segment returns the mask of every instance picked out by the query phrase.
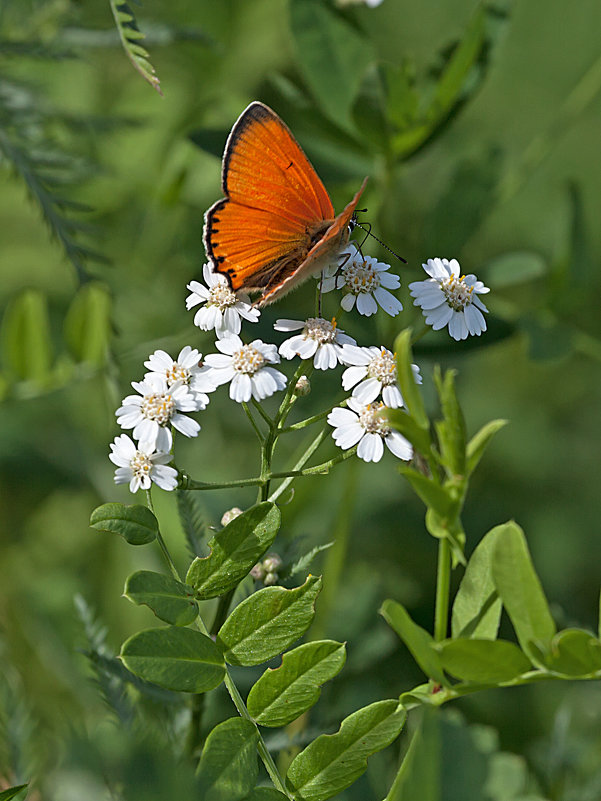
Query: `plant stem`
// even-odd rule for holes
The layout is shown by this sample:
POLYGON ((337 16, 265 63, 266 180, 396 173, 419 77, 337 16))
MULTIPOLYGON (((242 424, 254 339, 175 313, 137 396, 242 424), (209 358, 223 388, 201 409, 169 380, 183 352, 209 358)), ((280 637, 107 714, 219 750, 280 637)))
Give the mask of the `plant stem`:
MULTIPOLYGON (((324 428, 314 439, 294 466, 292 470, 296 471, 301 470, 309 459, 317 449, 327 434, 327 430, 324 428)), ((284 492, 294 479, 295 477, 291 476, 286 478, 269 498, 270 501, 274 501, 284 492)))
POLYGON ((301 429, 321 420, 329 414, 331 410, 329 409, 320 413, 301 421, 291 425, 279 429, 279 434, 295 431, 301 429))
POLYGON ((243 402, 242 405, 245 412, 261 444, 264 440, 264 434, 260 431, 247 403, 243 402))
MULTIPOLYGON (((181 581, 177 568, 171 557, 159 528, 157 524, 156 539, 160 547, 164 557, 170 569, 173 576, 176 580, 181 581)), ((146 490, 147 504, 151 512, 156 516, 154 508, 150 489, 146 490)))
POLYGON ((449 596, 450 584, 451 561, 450 554, 450 544, 447 538, 445 537, 439 540, 436 597, 434 629, 434 638, 437 643, 447 638, 448 626, 449 596))

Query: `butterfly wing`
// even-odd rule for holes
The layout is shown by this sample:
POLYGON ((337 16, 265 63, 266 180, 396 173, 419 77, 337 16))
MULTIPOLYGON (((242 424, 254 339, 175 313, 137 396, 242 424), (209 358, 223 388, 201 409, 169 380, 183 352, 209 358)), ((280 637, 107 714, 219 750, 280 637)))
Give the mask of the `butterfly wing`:
POLYGON ((309 270, 316 272, 329 247, 333 252, 336 242, 350 220, 360 193, 338 218, 322 182, 285 123, 268 107, 255 101, 245 109, 233 127, 227 141, 223 159, 222 186, 225 198, 212 206, 205 215, 204 240, 206 251, 216 270, 226 275, 233 289, 264 289, 260 303, 270 302, 309 274, 309 270), (309 258, 316 246, 321 243, 320 249, 309 258))

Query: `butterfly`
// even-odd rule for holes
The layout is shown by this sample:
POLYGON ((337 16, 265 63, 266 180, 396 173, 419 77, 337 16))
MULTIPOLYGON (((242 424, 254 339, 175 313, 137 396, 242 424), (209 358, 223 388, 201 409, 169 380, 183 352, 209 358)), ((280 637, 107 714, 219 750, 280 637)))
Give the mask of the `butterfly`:
POLYGON ((234 125, 227 140, 222 161, 222 190, 225 197, 212 205, 205 215, 203 238, 207 255, 215 270, 226 276, 233 291, 262 291, 255 305, 263 306, 273 302, 309 276, 322 270, 348 242, 352 218, 368 178, 350 202, 337 217, 329 196, 315 170, 287 126, 273 110, 259 102, 252 102, 242 113, 234 125))

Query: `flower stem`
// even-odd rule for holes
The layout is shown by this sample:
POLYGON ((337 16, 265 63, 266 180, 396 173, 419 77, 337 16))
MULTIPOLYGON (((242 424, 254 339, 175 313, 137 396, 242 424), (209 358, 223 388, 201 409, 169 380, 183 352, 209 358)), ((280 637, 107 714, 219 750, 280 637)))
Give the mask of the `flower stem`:
MULTIPOLYGON (((293 471, 301 470, 309 459, 318 448, 327 434, 327 430, 324 428, 314 439, 293 467, 293 471)), ((290 476, 285 479, 269 498, 270 501, 275 501, 287 488, 294 481, 294 476, 290 476)))
POLYGON ((261 444, 265 438, 263 434, 260 430, 255 420, 247 403, 243 401, 242 405, 245 412, 261 444))
POLYGON ((450 544, 448 539, 445 537, 439 540, 436 597, 434 629, 434 638, 437 643, 447 638, 448 626, 449 598, 451 563, 450 544))
POLYGON ((329 414, 331 410, 329 409, 306 419, 285 427, 279 429, 280 434, 286 433, 298 430, 313 424, 313 423, 317 422, 325 417, 329 414))
MULTIPOLYGON (((165 542, 160 531, 160 529, 157 524, 156 539, 159 545, 172 574, 176 580, 181 581, 177 568, 171 557, 165 542)), ((146 491, 147 505, 151 512, 156 516, 153 503, 150 489, 146 491)))

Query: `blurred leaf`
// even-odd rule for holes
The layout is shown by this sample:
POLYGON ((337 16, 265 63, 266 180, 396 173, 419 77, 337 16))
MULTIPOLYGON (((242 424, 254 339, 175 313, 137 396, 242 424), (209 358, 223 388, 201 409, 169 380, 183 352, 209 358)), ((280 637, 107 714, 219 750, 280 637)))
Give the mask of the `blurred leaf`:
POLYGON ((126 580, 124 594, 129 600, 138 605, 146 604, 157 617, 166 622, 179 626, 184 626, 193 622, 198 614, 198 607, 194 599, 194 589, 168 576, 151 571, 141 570, 130 575, 126 580))
POLYGON ((189 134, 189 138, 197 147, 211 155, 221 158, 224 151, 226 142, 229 134, 229 130, 225 128, 201 128, 193 131, 189 134))
POLYGON ((133 12, 128 3, 123 0, 109 0, 115 22, 123 48, 134 67, 151 86, 161 95, 160 81, 154 68, 148 60, 148 53, 138 42, 146 36, 139 29, 133 12))
POLYGON ((398 380, 405 406, 417 425, 426 432, 429 428, 429 422, 423 402, 420 389, 416 382, 412 367, 413 359, 411 347, 411 329, 407 328, 400 333, 395 340, 394 350, 397 355, 397 368, 398 380))
POLYGON ((263 787, 258 787, 253 790, 243 801, 288 801, 286 796, 273 788, 263 787))
POLYGON ((197 598, 203 600, 220 596, 237 585, 274 541, 280 526, 281 516, 278 508, 274 503, 266 502, 254 506, 235 518, 212 538, 208 544, 211 552, 207 557, 195 559, 190 566, 185 582, 195 588, 197 598))
POLYGON ((64 329, 64 338, 70 353, 77 362, 87 362, 98 367, 104 366, 107 362, 111 336, 111 316, 112 304, 110 295, 104 285, 97 283, 87 283, 79 289, 73 300, 65 318, 64 329))
POLYGON ((367 758, 390 744, 400 733, 406 718, 406 711, 395 701, 384 700, 363 708, 343 720, 338 732, 331 735, 321 735, 307 746, 291 763, 286 778, 286 784, 297 801, 323 801, 335 795, 356 781, 367 769, 367 758))
POLYGON ((380 67, 380 72, 385 89, 387 108, 387 117, 396 128, 407 129, 413 125, 419 112, 419 95, 415 87, 415 65, 406 58, 401 64, 384 63, 380 67))
POLYGON ((33 381, 43 385, 50 378, 52 366, 52 355, 50 327, 46 297, 38 290, 28 289, 13 299, 6 310, 2 321, 1 340, 5 368, 19 380, 33 381))
POLYGON ((131 545, 142 545, 152 542, 156 537, 158 530, 158 522, 152 512, 146 507, 139 505, 125 505, 118 503, 108 503, 95 508, 90 518, 90 526, 98 530, 116 533, 123 537, 131 545))
POLYGON ((551 671, 568 676, 581 677, 594 675, 601 671, 601 642, 588 631, 573 628, 560 631, 552 640, 548 649, 545 649, 544 665, 551 671))
POLYGON ((207 535, 207 512, 200 497, 202 493, 177 489, 176 494, 178 512, 181 525, 184 531, 190 552, 193 557, 199 556, 206 551, 205 539, 207 535))
POLYGON ((226 660, 229 664, 249 666, 260 664, 281 653, 305 633, 312 621, 315 613, 314 606, 316 598, 321 588, 321 578, 309 576, 304 584, 290 591, 280 587, 268 587, 260 590, 238 605, 233 611, 218 632, 217 642, 222 649, 226 660))
POLYGON ((215 688, 222 682, 225 674, 223 656, 213 641, 205 635, 191 629, 170 626, 165 628, 148 629, 133 635, 121 647, 121 658, 128 669, 137 676, 171 690, 195 693, 201 693, 215 688))
POLYGON ((290 0, 290 18, 292 33, 295 40, 299 66, 310 90, 323 112, 340 127, 352 130, 351 108, 356 97, 364 74, 369 64, 375 60, 371 42, 342 16, 320 0, 290 0))
POLYGON ((443 414, 443 420, 435 423, 440 449, 441 461, 451 476, 457 475, 462 477, 465 472, 466 430, 465 421, 456 394, 454 380, 456 372, 449 369, 442 378, 439 366, 434 371, 434 380, 443 414))
POLYGON ((548 272, 548 266, 545 260, 540 254, 530 251, 515 251, 499 256, 487 263, 485 270, 486 284, 493 289, 501 289, 514 286, 541 278, 548 272))
POLYGON ((514 643, 502 640, 477 639, 455 639, 445 641, 437 646, 440 652, 443 669, 460 680, 491 684, 498 684, 509 681, 531 669, 531 662, 514 643))
POLYGON ((481 726, 468 726, 455 714, 424 708, 419 727, 413 736, 409 748, 385 801, 543 801, 542 797, 526 795, 530 788, 525 762, 513 755, 507 755, 497 751, 496 738, 491 730, 481 726), (505 769, 503 776, 498 775, 500 763, 505 769), (498 763, 499 757, 510 757, 498 763))
POLYGON ((497 534, 500 527, 496 527, 487 533, 477 546, 469 560, 462 580, 454 600, 452 611, 452 634, 453 638, 470 637, 495 640, 497 636, 502 608, 502 604, 494 585, 492 570, 497 534))
POLYGON ((470 440, 467 445, 466 451, 467 461, 467 474, 471 475, 479 463, 489 443, 495 434, 507 424, 508 420, 499 419, 491 421, 483 426, 470 440))
POLYGON ((519 526, 512 521, 496 528, 496 539, 492 564, 493 579, 498 593, 512 622, 522 650, 527 654, 531 654, 529 647, 531 642, 537 640, 548 643, 555 634, 556 630, 540 581, 534 570, 523 532, 519 526))
POLYGON ((335 676, 343 667, 346 657, 344 644, 330 640, 308 642, 283 655, 281 666, 274 669, 268 668, 252 687, 247 698, 247 708, 252 718, 260 725, 274 727, 287 725, 315 704, 319 698, 321 685, 335 676))
POLYGON ((523 316, 519 322, 520 328, 528 335, 529 343, 529 356, 534 360, 557 360, 570 354, 573 350, 572 339, 573 333, 571 329, 548 313, 542 312, 536 316, 532 314, 523 316))
POLYGON ((491 149, 477 160, 473 158, 459 162, 451 176, 446 189, 439 197, 435 205, 426 219, 423 235, 431 253, 450 254, 458 254, 495 207, 496 191, 502 168, 502 158, 499 149, 491 149))
POLYGON ((391 131, 386 116, 386 99, 380 71, 376 65, 372 64, 366 73, 360 87, 359 92, 353 106, 352 113, 354 125, 364 140, 366 147, 377 152, 386 153, 388 149, 388 143, 391 131))
POLYGON ((449 48, 443 56, 443 64, 436 72, 435 81, 430 88, 428 103, 414 124, 396 134, 392 140, 394 150, 399 158, 406 159, 415 153, 443 129, 448 121, 472 98, 480 87, 489 66, 493 45, 498 39, 507 21, 507 12, 500 2, 493 4, 478 4, 469 22, 461 41, 449 48))
POLYGON ((258 774, 257 754, 256 747, 258 739, 257 727, 250 721, 236 716, 224 721, 216 726, 208 736, 202 754, 198 771, 202 801, 240 801, 246 798, 254 787, 258 774))
MULTIPOLYGON (((23 785, 14 786, 0 792, 0 801, 9 801, 14 798, 23 790, 28 787, 28 784, 21 784, 23 785)), ((22 797, 25 798, 25 796, 22 797)))
POLYGON ((334 545, 334 541, 316 546, 309 551, 298 558, 290 567, 289 571, 281 571, 280 570, 282 577, 287 576, 291 577, 300 573, 304 573, 309 567, 315 558, 319 553, 328 549, 334 545))
POLYGON ((414 623, 405 608, 398 602, 391 600, 385 600, 379 612, 402 640, 428 678, 433 679, 440 684, 447 685, 447 681, 444 675, 440 657, 435 649, 433 637, 424 629, 414 623))

